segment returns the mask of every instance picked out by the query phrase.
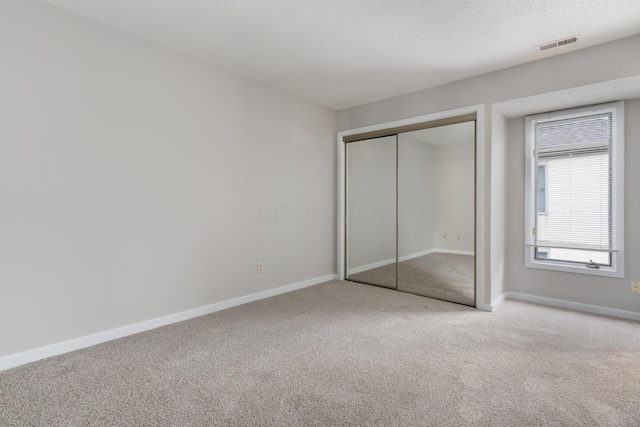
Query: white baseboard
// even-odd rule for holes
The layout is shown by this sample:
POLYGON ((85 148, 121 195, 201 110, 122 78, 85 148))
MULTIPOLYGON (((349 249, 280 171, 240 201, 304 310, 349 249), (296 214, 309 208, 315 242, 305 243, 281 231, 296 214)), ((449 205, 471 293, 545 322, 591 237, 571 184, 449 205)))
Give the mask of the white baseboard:
POLYGON ((329 281, 338 279, 336 274, 325 276, 272 289, 225 301, 150 320, 90 335, 8 356, 0 358, 0 371, 16 367, 28 363, 69 352, 138 333, 201 316, 209 314, 251 302, 290 292, 329 281))
POLYGON ((399 258, 398 261, 401 262, 416 258, 427 255, 437 252, 437 250, 433 249, 429 249, 431 250, 427 250, 420 252, 404 256, 399 258))
POLYGON ((555 307, 609 316, 633 320, 640 321, 640 313, 627 311, 580 303, 537 296, 513 292, 506 292, 504 296, 508 299, 512 299, 540 304, 555 307))
POLYGON ((490 307, 492 312, 497 310, 507 297, 507 293, 504 293, 491 303, 490 307))
POLYGON ((492 305, 490 304, 486 304, 478 303, 475 308, 481 311, 490 312, 494 311, 494 309, 492 305))
POLYGON ((488 312, 492 312, 496 311, 506 298, 506 294, 503 294, 495 300, 490 304, 486 304, 480 303, 476 305, 476 308, 480 310, 488 312))
POLYGON ((439 248, 434 250, 434 252, 441 253, 453 254, 468 255, 473 256, 475 252, 471 251, 452 250, 450 249, 439 249, 439 248))

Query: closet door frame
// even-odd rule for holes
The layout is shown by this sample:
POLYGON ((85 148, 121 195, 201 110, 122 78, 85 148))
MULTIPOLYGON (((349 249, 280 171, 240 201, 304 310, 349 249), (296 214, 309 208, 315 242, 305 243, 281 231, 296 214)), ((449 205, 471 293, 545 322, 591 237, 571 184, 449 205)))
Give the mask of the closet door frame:
POLYGON ((476 120, 475 155, 475 290, 475 308, 486 309, 486 305, 481 302, 485 287, 484 272, 484 258, 483 254, 484 242, 485 228, 483 221, 484 198, 484 104, 452 110, 391 122, 338 132, 337 144, 338 156, 338 183, 337 254, 337 279, 346 280, 346 225, 347 221, 346 178, 346 143, 383 136, 390 136, 405 132, 450 124, 466 122, 476 120))

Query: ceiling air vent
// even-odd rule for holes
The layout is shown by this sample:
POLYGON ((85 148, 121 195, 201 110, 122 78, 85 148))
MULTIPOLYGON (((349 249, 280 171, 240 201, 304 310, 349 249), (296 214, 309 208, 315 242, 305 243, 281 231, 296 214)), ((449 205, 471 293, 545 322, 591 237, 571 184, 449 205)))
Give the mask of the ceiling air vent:
POLYGON ((536 48, 538 52, 542 52, 547 50, 552 49, 569 44, 574 43, 578 40, 577 36, 573 36, 568 38, 559 40, 541 45, 537 46, 536 48))

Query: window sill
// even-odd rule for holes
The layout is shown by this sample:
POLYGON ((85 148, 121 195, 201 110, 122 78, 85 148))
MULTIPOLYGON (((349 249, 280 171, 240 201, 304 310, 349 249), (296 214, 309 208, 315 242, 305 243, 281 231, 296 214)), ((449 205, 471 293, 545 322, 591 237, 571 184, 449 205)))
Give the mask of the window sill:
POLYGON ((584 265, 542 260, 533 260, 528 257, 525 261, 525 267, 539 269, 564 272, 596 276, 618 278, 624 278, 624 270, 619 266, 615 267, 616 262, 614 260, 614 267, 602 267, 598 269, 589 268, 584 265))

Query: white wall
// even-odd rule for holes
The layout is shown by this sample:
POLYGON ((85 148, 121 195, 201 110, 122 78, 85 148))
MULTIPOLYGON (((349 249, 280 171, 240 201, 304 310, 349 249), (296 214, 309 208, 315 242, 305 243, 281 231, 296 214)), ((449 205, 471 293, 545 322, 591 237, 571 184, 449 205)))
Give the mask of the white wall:
POLYGON ((640 172, 636 166, 640 160, 640 120, 640 98, 625 102, 625 235, 625 278, 621 279, 527 268, 524 267, 524 193, 525 189, 524 138, 524 117, 508 120, 507 175, 507 207, 508 211, 507 226, 507 259, 506 280, 509 291, 531 295, 611 308, 632 312, 640 313, 640 295, 630 293, 630 281, 640 280, 640 224, 637 213, 640 208, 640 192, 637 187, 640 182, 640 172))
POLYGON ((0 357, 285 285, 335 273, 335 113, 32 0, 3 0, 0 4, 0 172, 0 357), (265 262, 265 274, 256 275, 256 262, 265 262))
POLYGON ((505 276, 506 238, 506 185, 507 179, 506 166, 507 120, 501 112, 492 108, 492 121, 491 156, 492 160, 491 169, 491 233, 493 237, 491 247, 491 264, 490 269, 492 301, 504 294, 506 290, 505 276))
POLYGON ((475 150, 473 138, 467 142, 439 145, 435 146, 436 186, 436 193, 435 202, 436 210, 434 244, 437 250, 470 252, 474 252, 474 190, 475 178, 474 174, 475 150))

